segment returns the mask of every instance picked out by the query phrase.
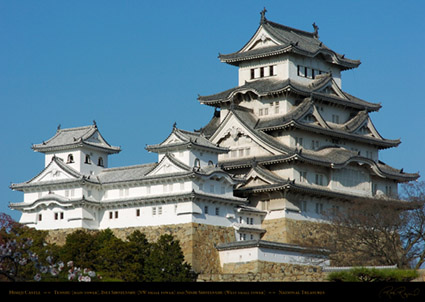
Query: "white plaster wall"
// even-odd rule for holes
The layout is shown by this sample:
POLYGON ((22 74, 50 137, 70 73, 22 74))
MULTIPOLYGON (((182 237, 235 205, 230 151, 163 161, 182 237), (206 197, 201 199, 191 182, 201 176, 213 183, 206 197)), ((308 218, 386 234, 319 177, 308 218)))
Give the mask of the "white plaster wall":
POLYGON ((322 117, 332 128, 333 124, 333 116, 335 115, 339 117, 339 124, 343 124, 349 121, 351 117, 352 114, 356 114, 356 112, 345 108, 343 108, 321 104, 316 104, 318 111, 322 117))
POLYGON ((191 222, 220 226, 230 226, 231 220, 227 217, 229 213, 235 214, 233 206, 223 204, 219 204, 211 202, 185 202, 153 203, 130 206, 124 208, 111 206, 107 209, 103 210, 99 213, 100 220, 99 229, 145 226, 155 226, 162 225, 179 224, 191 222), (208 213, 205 213, 205 206, 208 206, 208 213), (215 208, 219 208, 219 213, 217 216, 215 208), (137 216, 137 210, 141 211, 139 216, 137 216), (118 211, 118 218, 114 215, 118 211), (112 218, 109 216, 112 211, 112 218))
MULTIPOLYGON (((282 80, 288 78, 288 64, 287 55, 282 55, 271 58, 266 58, 243 62, 239 65, 238 74, 239 82, 238 80, 238 85, 241 86, 245 84, 245 81, 252 81, 251 76, 251 69, 256 69, 261 67, 265 67, 267 69, 265 73, 267 75, 262 79, 267 78, 273 78, 277 80, 282 80), (274 76, 269 76, 268 68, 270 65, 274 65, 274 76)), ((260 71, 256 70, 257 74, 260 71)))
POLYGON ((250 99, 246 98, 238 104, 241 106, 253 110, 253 114, 259 118, 265 119, 277 116, 287 114, 292 108, 292 100, 288 99, 285 96, 281 95, 277 97, 263 97, 260 99, 256 98, 250 99))
POLYGON ((213 161, 213 165, 216 165, 218 161, 218 157, 217 153, 213 153, 211 152, 192 149, 192 152, 189 153, 189 161, 188 165, 191 167, 195 166, 194 165, 195 159, 199 159, 200 161, 200 167, 204 167, 208 166, 209 161, 213 161))
MULTIPOLYGON (((292 210, 288 210, 283 203, 281 207, 276 207, 273 209, 267 209, 268 211, 267 215, 265 216, 264 220, 270 220, 283 218, 287 218, 297 220, 307 221, 314 222, 326 222, 325 216, 320 213, 316 212, 316 204, 322 205, 320 209, 322 210, 322 213, 332 210, 332 206, 337 204, 330 203, 328 199, 325 199, 304 195, 296 200, 290 199, 290 203, 294 206, 291 207, 292 210)), ((340 210, 344 210, 344 203, 338 204, 340 210)))
POLYGON ((75 228, 83 226, 81 218, 82 218, 82 210, 79 208, 74 209, 64 208, 56 205, 50 205, 48 208, 36 211, 38 213, 24 213, 21 218, 20 222, 25 223, 29 221, 36 223, 33 225, 36 229, 45 230, 68 228, 75 228), (63 219, 60 219, 60 212, 64 213, 63 219), (58 219, 55 219, 55 213, 58 213, 58 219), (41 221, 39 219, 39 214, 43 215, 41 221))
POLYGON ((80 152, 80 167, 78 171, 83 174, 88 175, 95 175, 102 171, 102 170, 108 166, 107 154, 97 151, 87 150, 78 151, 80 152), (104 167, 98 166, 98 158, 102 156, 104 163, 104 167), (85 156, 90 154, 91 164, 86 164, 85 161, 85 156))
POLYGON ((68 166, 81 173, 87 175, 92 171, 95 175, 104 169, 108 167, 108 154, 103 152, 86 149, 82 150, 78 149, 79 150, 71 150, 60 152, 50 152, 45 154, 45 168, 49 164, 54 156, 62 159, 68 166), (85 164, 85 156, 86 154, 90 155, 91 164, 85 164), (73 163, 67 163, 69 153, 73 155, 74 161, 73 163), (99 157, 103 158, 104 167, 98 166, 98 162, 99 157))
POLYGON ((332 72, 332 76, 338 86, 342 88, 341 76, 341 72, 339 68, 324 61, 320 59, 316 58, 311 58, 294 55, 289 58, 288 62, 289 78, 297 81, 298 82, 306 84, 310 84, 313 80, 302 76, 298 76, 298 65, 308 67, 314 69, 320 70, 324 72, 332 72))
MULTIPOLYGON (((56 189, 49 191, 57 195, 62 196, 66 198, 73 199, 77 199, 82 197, 83 188, 78 188, 71 187, 67 188, 64 188, 56 189)), ((41 190, 34 192, 35 191, 25 192, 24 195, 24 200, 22 200, 26 203, 31 203, 41 198, 46 196, 50 193, 49 192, 48 190, 41 190)))
POLYGON ((250 248, 243 248, 232 250, 225 250, 219 252, 220 262, 221 266, 227 263, 235 263, 255 261, 255 260, 279 263, 285 263, 303 265, 314 265, 329 266, 330 262, 327 260, 325 261, 321 258, 314 255, 282 250, 277 249, 273 249, 261 247, 252 247, 250 248))

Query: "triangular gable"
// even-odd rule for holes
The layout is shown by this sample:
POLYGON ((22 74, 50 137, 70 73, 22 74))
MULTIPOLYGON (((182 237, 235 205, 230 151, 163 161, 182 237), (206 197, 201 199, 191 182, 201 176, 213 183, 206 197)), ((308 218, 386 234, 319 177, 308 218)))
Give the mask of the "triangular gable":
POLYGON ((266 185, 271 185, 279 183, 278 178, 277 176, 272 176, 268 174, 272 173, 267 171, 266 170, 258 166, 254 166, 248 173, 245 177, 246 181, 243 187, 254 187, 266 185))
POLYGON ((87 138, 84 139, 84 141, 90 143, 98 145, 110 147, 110 146, 102 136, 98 130, 97 130, 87 138))
POLYGON ((349 98, 347 96, 341 89, 332 77, 324 86, 314 92, 319 92, 338 97, 344 99, 349 100, 349 98))
POLYGON ((27 182, 28 183, 44 182, 49 181, 67 180, 78 179, 80 175, 78 172, 69 167, 66 167, 64 163, 60 163, 61 159, 54 157, 50 163, 36 176, 27 182))
POLYGON ((230 111, 227 115, 214 134, 211 136, 210 141, 215 144, 218 144, 223 147, 228 147, 224 143, 225 140, 237 140, 241 137, 247 138, 251 140, 251 147, 257 146, 265 154, 260 154, 257 152, 256 156, 263 155, 276 155, 284 153, 277 146, 273 145, 273 142, 268 142, 261 138, 255 131, 251 129, 242 122, 234 113, 230 111))
POLYGON ((173 132, 167 137, 167 139, 163 141, 163 142, 159 144, 161 146, 170 144, 174 144, 183 143, 187 141, 182 140, 182 138, 177 135, 173 132))
POLYGON ((383 139, 383 138, 379 133, 373 124, 370 118, 367 118, 364 123, 361 124, 354 132, 354 134, 364 135, 372 137, 379 139, 383 139))
POLYGON ((169 154, 165 154, 162 158, 161 160, 156 167, 146 174, 146 176, 150 176, 166 174, 178 173, 187 172, 191 171, 191 168, 186 165, 178 160, 174 158, 174 156, 169 154))
POLYGON ((260 26, 254 35, 248 42, 239 52, 239 53, 244 52, 255 49, 272 46, 276 46, 281 44, 278 40, 274 38, 272 34, 267 31, 263 26, 260 26))

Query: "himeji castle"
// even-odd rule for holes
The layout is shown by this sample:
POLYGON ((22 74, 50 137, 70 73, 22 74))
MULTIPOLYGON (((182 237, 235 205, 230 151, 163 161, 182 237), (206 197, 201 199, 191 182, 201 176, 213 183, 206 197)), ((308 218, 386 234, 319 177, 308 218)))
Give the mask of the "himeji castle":
POLYGON ((57 130, 50 139, 32 146, 32 150, 45 154, 44 169, 30 180, 12 184, 10 189, 24 192, 24 202, 10 204, 10 208, 22 211, 20 223, 42 230, 109 229, 116 230, 140 230, 151 234, 154 230, 174 234, 181 242, 186 259, 197 272, 221 273, 227 266, 255 262, 329 266, 325 250, 295 244, 297 231, 306 222, 322 223, 324 211, 340 211, 349 203, 363 198, 378 199, 396 197, 399 183, 417 179, 420 175, 395 168, 379 160, 379 150, 398 146, 401 140, 382 138, 368 114, 380 110, 381 105, 355 97, 342 89, 342 71, 359 67, 360 61, 350 59, 330 49, 320 40, 316 23, 311 33, 267 20, 263 9, 258 28, 251 38, 238 52, 219 55, 220 61, 238 67, 238 86, 216 94, 198 97, 199 103, 214 107, 213 117, 205 126, 193 132, 180 129, 174 124, 168 137, 158 144, 148 145, 145 150, 158 154, 158 162, 122 167, 108 167, 108 157, 121 151, 119 147, 111 146, 101 134, 95 122, 89 126, 57 130))

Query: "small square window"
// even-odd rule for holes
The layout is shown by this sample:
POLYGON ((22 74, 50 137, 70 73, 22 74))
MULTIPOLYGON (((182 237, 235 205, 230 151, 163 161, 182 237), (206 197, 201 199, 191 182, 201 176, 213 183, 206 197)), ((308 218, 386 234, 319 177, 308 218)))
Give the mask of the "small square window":
POLYGON ((215 215, 219 215, 220 213, 219 214, 220 210, 219 212, 219 207, 216 207, 215 210, 215 215))

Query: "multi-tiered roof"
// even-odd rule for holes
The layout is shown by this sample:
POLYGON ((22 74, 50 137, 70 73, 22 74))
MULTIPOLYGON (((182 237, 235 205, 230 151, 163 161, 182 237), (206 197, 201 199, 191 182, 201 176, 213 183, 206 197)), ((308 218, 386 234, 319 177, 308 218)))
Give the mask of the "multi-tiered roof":
POLYGON ((360 61, 346 58, 344 54, 340 54, 330 49, 319 40, 318 27, 313 23, 314 32, 307 32, 270 21, 265 18, 265 9, 262 13, 262 17, 260 22, 260 26, 254 36, 262 29, 266 30, 278 45, 248 50, 251 40, 238 51, 230 54, 220 54, 219 59, 223 62, 238 66, 240 62, 274 56, 286 53, 293 53, 312 58, 320 56, 329 63, 340 65, 343 70, 354 68, 360 66, 360 61))
MULTIPOLYGON (((302 81, 289 77, 285 79, 271 76, 247 81, 238 86, 216 94, 197 97, 200 103, 223 109, 220 111, 216 110, 212 119, 200 132, 214 142, 218 141, 217 136, 230 120, 237 121, 250 137, 270 150, 273 155, 261 155, 251 154, 251 159, 227 159, 221 163, 225 169, 233 171, 240 169, 251 169, 246 177, 255 172, 268 182, 259 186, 240 187, 239 191, 250 192, 287 189, 308 190, 318 190, 323 195, 336 195, 326 187, 313 187, 294 179, 284 179, 268 168, 279 163, 290 163, 299 162, 332 169, 342 169, 351 163, 367 167, 371 175, 397 182, 404 182, 416 179, 420 176, 416 173, 409 173, 391 167, 375 158, 347 148, 340 143, 341 140, 369 146, 378 150, 399 146, 400 139, 388 139, 380 136, 368 113, 378 111, 382 104, 368 102, 343 91, 330 71, 315 75, 310 81, 302 81), (244 100, 281 99, 289 96, 296 100, 290 110, 283 114, 260 116, 252 109, 240 105, 244 100), (329 143, 314 150, 285 144, 276 137, 295 130, 301 130, 308 133, 325 136, 329 143), (349 119, 342 123, 328 122, 322 115, 322 106, 332 106, 351 112, 349 119)), ((265 58, 273 58, 284 55, 317 59, 326 63, 340 71, 358 67, 361 61, 349 59, 325 46, 318 38, 318 27, 314 24, 314 32, 306 32, 269 21, 265 18, 263 10, 259 28, 247 44, 235 53, 224 55, 220 54, 219 59, 223 62, 241 67, 241 63, 249 63, 253 66, 265 58), (261 47, 254 47, 259 39, 264 41, 268 39, 274 41, 261 47)))

